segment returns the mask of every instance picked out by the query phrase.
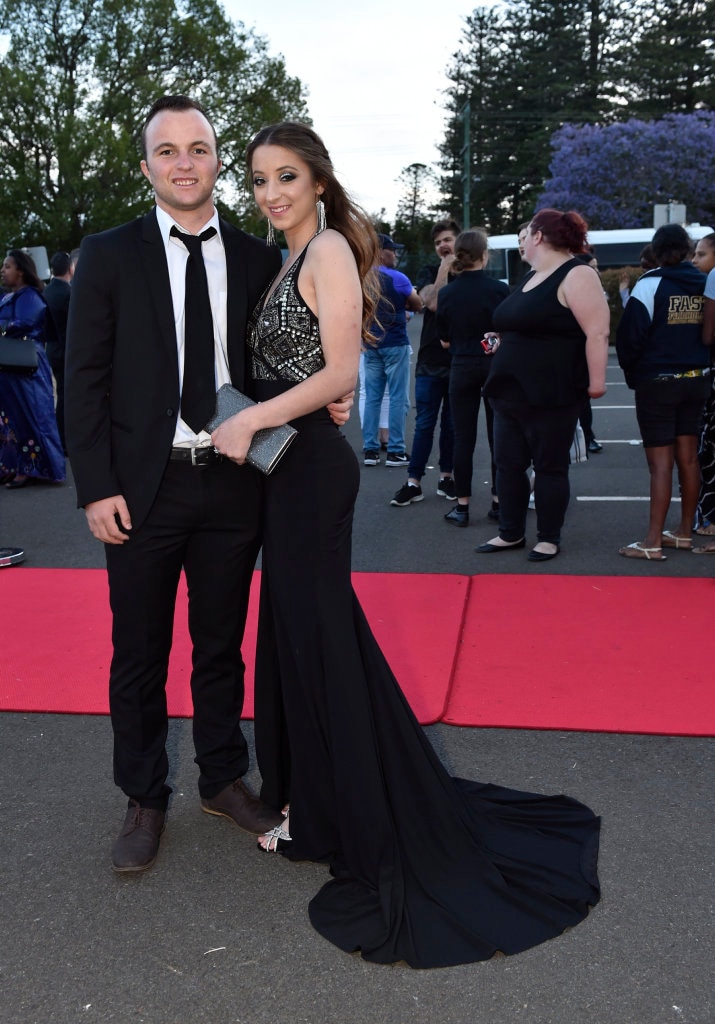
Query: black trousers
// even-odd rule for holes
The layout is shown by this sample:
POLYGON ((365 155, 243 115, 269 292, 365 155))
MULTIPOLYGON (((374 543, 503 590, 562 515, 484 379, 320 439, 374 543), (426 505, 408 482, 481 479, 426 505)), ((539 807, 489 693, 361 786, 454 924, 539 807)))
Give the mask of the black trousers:
POLYGON ((62 449, 66 454, 65 426, 64 422, 65 414, 64 391, 64 360, 51 362, 52 373, 55 379, 56 397, 56 404, 55 413, 62 449))
POLYGON ((492 401, 494 412, 495 457, 497 465, 497 490, 499 502, 499 536, 507 542, 519 541, 525 534, 530 488, 527 472, 533 461, 535 475, 535 500, 538 540, 558 544, 570 497, 569 478, 569 452, 582 403, 552 408, 534 407, 523 401, 494 397, 492 401))
MULTIPOLYGON (((476 357, 472 360, 453 361, 450 369, 449 396, 454 432, 453 469, 457 497, 471 497, 472 491, 473 461, 477 438, 478 419, 483 388, 489 372, 490 363, 487 358, 476 357)), ((496 494, 496 467, 493 456, 493 412, 489 400, 485 399, 485 415, 491 465, 492 494, 496 494)))
POLYGON ((202 468, 170 461, 149 517, 123 545, 105 545, 113 623, 113 655, 110 673, 110 710, 114 736, 114 775, 117 786, 143 806, 165 809, 169 796, 166 742, 168 723, 165 687, 172 641, 175 600, 182 567, 188 584, 189 624, 193 653, 191 688, 194 708, 193 733, 201 796, 211 797, 248 770, 248 750, 240 725, 244 693, 244 666, 241 654, 251 579, 261 540, 262 482, 256 471, 227 461, 202 468))

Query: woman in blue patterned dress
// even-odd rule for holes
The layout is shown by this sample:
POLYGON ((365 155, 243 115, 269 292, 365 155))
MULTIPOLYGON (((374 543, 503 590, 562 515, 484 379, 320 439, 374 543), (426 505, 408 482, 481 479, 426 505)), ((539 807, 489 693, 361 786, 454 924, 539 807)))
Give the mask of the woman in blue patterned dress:
POLYGON ((65 480, 65 461, 55 416, 51 369, 45 351, 45 329, 51 318, 41 294, 42 286, 31 257, 20 250, 12 249, 5 258, 0 275, 3 287, 8 290, 0 302, 0 330, 9 336, 33 338, 38 356, 38 369, 30 376, 0 370, 0 480, 9 488, 19 488, 34 480, 58 482, 65 480))

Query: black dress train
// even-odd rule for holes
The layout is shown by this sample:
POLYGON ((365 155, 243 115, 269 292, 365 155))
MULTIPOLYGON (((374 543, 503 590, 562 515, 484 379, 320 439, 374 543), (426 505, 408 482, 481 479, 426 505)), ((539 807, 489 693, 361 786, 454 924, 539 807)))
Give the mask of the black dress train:
MULTIPOLYGON (((310 921, 321 934, 342 949, 379 963, 402 961, 420 968, 454 965, 488 958, 496 952, 516 953, 552 937, 581 921, 600 896, 596 869, 599 821, 587 807, 566 796, 548 797, 450 777, 419 726, 369 628, 351 585, 351 527, 360 471, 353 450, 324 409, 294 421, 299 435, 267 483, 261 603, 256 672, 256 746, 265 799, 277 808, 289 800, 291 841, 285 852, 290 859, 328 862, 332 878, 310 902, 310 921)), ((298 294, 297 282, 304 252, 253 320, 251 355, 256 398, 263 401, 292 386, 323 366, 317 320, 298 294)))

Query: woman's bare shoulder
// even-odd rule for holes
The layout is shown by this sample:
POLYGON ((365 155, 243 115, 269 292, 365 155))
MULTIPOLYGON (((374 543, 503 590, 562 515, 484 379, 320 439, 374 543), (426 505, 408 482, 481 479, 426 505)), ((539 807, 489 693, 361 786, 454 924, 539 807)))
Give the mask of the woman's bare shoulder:
POLYGON ((327 228, 315 237, 312 241, 308 250, 309 254, 313 254, 322 259, 330 259, 340 256, 352 255, 347 239, 341 233, 334 229, 327 228))

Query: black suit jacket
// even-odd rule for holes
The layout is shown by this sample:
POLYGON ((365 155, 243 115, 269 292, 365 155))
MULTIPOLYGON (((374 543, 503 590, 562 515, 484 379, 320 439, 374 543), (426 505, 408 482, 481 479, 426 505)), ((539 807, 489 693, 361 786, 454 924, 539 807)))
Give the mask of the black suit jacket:
POLYGON ((64 365, 67 323, 71 291, 70 283, 57 278, 52 278, 43 291, 43 295, 54 323, 56 337, 47 339, 46 348, 47 355, 53 370, 57 367, 61 369, 64 365))
MULTIPOLYGON (((155 497, 170 454, 179 410, 180 388, 175 325, 166 254, 155 211, 130 223, 84 239, 73 283, 68 325, 65 387, 67 444, 80 506, 118 494, 125 496, 135 529, 143 522, 155 497)), ((246 324, 265 287, 280 268, 280 252, 222 220, 220 224, 226 255, 227 277, 227 351, 232 383, 240 389, 246 388, 246 324)))

